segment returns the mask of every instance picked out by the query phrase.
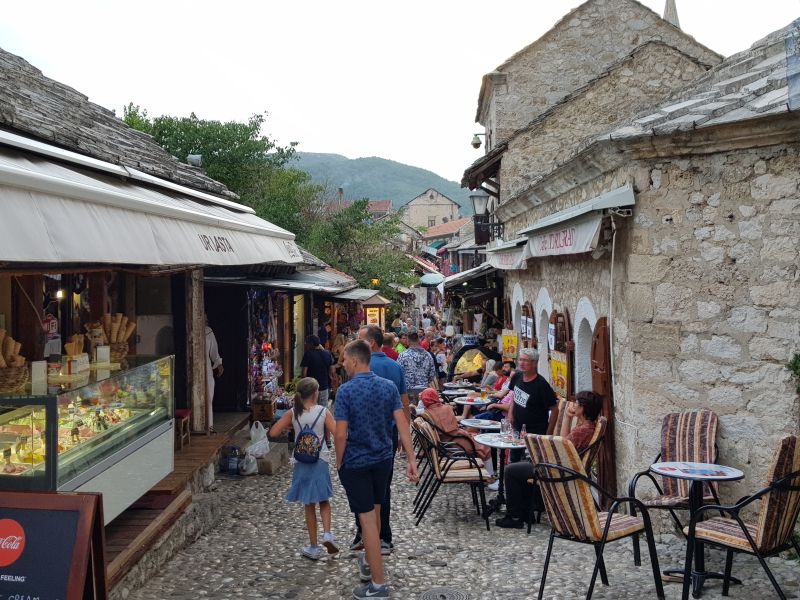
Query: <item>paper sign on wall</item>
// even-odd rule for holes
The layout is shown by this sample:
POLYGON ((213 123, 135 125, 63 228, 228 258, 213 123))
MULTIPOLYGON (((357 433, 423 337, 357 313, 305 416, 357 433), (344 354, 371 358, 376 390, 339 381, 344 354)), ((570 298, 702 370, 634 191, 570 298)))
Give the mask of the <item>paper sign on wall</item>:
POLYGON ((565 353, 553 351, 550 354, 551 379, 554 391, 560 396, 566 398, 567 396, 567 383, 569 379, 567 356, 565 353))
POLYGON ((517 353, 519 345, 517 331, 505 329, 502 332, 502 350, 503 358, 513 360, 517 358, 517 353))
POLYGON ((551 351, 555 350, 556 342, 556 328, 555 324, 550 323, 548 327, 548 346, 551 351))

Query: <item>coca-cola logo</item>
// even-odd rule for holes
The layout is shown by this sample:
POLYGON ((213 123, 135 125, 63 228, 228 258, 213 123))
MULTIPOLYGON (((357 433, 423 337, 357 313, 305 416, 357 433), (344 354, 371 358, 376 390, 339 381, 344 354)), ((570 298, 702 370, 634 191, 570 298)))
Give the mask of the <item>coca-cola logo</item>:
POLYGON ((0 567, 5 567, 10 565, 17 561, 23 552, 25 545, 25 533, 23 528, 17 521, 10 519, 0 519, 0 567))

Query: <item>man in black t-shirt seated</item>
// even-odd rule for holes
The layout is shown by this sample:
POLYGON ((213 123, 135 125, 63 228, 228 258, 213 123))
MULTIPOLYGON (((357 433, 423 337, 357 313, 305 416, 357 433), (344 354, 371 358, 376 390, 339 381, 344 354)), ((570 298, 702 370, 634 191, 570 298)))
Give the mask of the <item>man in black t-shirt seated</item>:
MULTIPOLYGON (((544 377, 538 374, 538 366, 539 354, 537 350, 532 348, 523 348, 519 354, 517 371, 511 379, 508 389, 513 392, 513 408, 508 412, 515 431, 519 432, 524 424, 527 434, 546 434, 550 423, 554 424, 558 416, 557 399, 554 391, 544 377)), ((513 450, 510 454, 509 462, 518 462, 523 455, 523 450, 513 450)))

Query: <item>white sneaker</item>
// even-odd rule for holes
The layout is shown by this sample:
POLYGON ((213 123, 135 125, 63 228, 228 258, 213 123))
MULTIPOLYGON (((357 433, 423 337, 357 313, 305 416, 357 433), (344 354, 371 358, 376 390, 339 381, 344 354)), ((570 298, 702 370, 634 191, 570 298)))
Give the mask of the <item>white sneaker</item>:
POLYGON ((315 560, 319 560, 322 555, 322 548, 318 545, 309 545, 302 548, 301 551, 302 555, 310 559, 315 560))
POLYGON ((487 489, 491 491, 498 491, 499 487, 499 480, 498 480, 493 483, 487 485, 487 489))
POLYGON ((329 532, 325 532, 322 537, 322 544, 327 550, 329 554, 334 554, 339 553, 340 549, 333 533, 329 532))

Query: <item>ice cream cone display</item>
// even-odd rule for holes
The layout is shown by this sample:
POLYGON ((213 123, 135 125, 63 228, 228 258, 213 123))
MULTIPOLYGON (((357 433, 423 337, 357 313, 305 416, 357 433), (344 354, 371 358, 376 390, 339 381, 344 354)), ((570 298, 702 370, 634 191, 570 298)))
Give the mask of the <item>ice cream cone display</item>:
POLYGON ((22 348, 21 343, 17 342, 4 330, 0 330, 0 338, 2 341, 0 344, 0 393, 10 393, 19 391, 24 387, 28 380, 29 374, 26 364, 26 358, 20 354, 22 348))
POLYGON ((93 347, 106 344, 111 346, 112 361, 117 362, 126 356, 128 351, 128 344, 129 340, 136 328, 136 322, 123 315, 122 313, 117 313, 113 315, 105 314, 99 321, 87 324, 85 327, 89 333, 90 342, 93 347))
POLYGON ((70 337, 70 342, 64 343, 64 352, 69 357, 75 357, 84 352, 85 336, 81 334, 77 334, 70 337))

